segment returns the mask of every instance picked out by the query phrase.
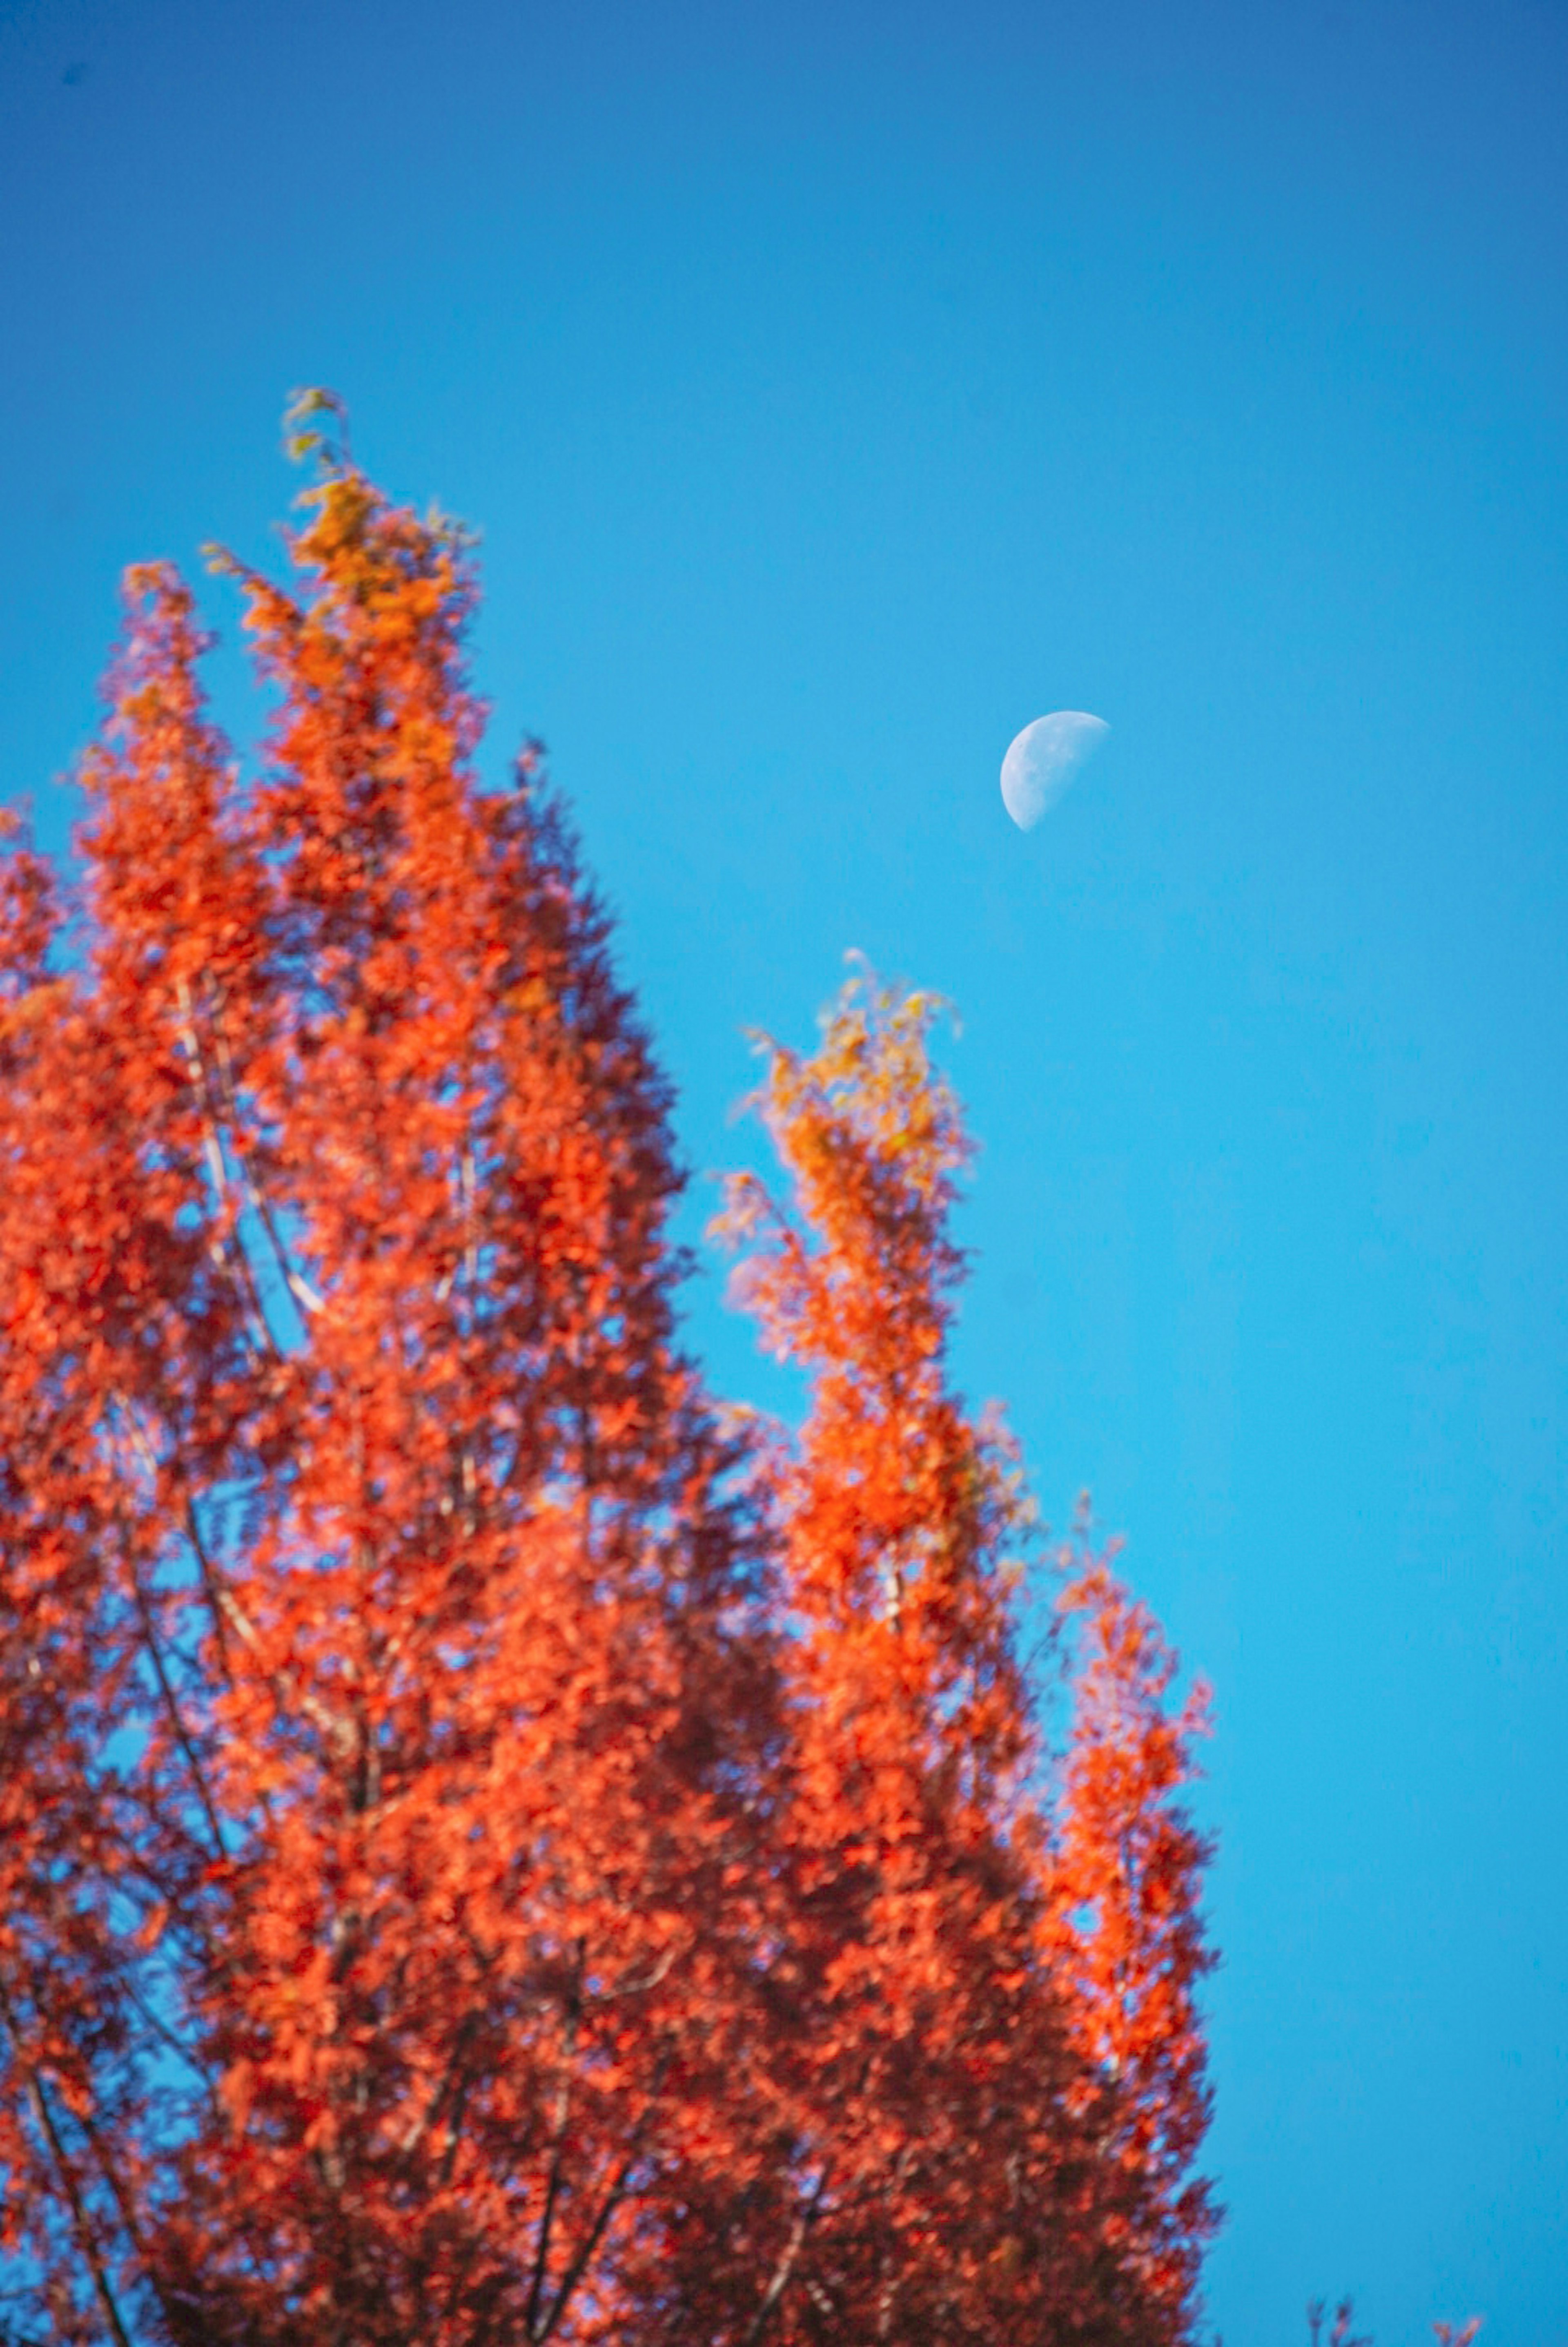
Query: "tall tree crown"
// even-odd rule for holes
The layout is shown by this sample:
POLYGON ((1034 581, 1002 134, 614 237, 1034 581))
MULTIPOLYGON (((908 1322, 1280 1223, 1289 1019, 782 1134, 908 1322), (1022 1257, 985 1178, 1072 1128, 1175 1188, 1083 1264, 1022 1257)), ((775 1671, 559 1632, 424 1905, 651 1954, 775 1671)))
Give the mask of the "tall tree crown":
POLYGON ((353 463, 332 402, 299 417, 317 475, 281 584, 226 558, 271 710, 259 770, 247 775, 207 712, 195 600, 169 566, 133 570, 102 731, 85 763, 80 880, 63 883, 14 827, 0 856, 0 2258, 49 2338, 324 2347, 510 2347, 511 2342, 1173 2341, 1190 2335, 1205 2205, 1186 2180, 1203 2127, 1196 1840, 1180 1814, 1190 1722, 1168 1723, 1154 1628, 1096 1583, 1081 1731, 1052 1807, 1016 1647, 1017 1463, 999 1427, 968 1414, 943 1358, 962 1265, 947 1225, 968 1144, 929 1051, 930 1000, 853 984, 809 1057, 770 1049, 759 1102, 789 1184, 784 1205, 738 1184, 726 1213, 750 1308, 811 1388, 799 1435, 735 1430, 677 1346, 670 1102, 534 753, 502 793, 476 780, 483 718, 464 663, 477 584, 463 533, 389 502, 353 463), (1116 1834, 1139 1854, 1125 1881, 1105 1855, 1116 1834))

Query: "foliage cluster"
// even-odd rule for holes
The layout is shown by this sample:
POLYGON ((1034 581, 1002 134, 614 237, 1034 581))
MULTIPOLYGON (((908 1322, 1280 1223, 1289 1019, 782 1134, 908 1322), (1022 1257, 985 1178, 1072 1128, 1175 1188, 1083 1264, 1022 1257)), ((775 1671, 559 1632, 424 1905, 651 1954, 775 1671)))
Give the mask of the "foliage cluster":
POLYGON ((228 559, 272 710, 264 760, 246 779, 205 711, 193 598, 168 566, 133 571, 72 881, 12 833, 0 869, 0 2253, 19 2338, 205 2347, 507 2347, 522 2342, 1172 2347, 1191 2337, 1210 2199, 1194 2168, 1208 2110, 1199 2013, 1202 1843, 1184 1804, 1202 1696, 1176 1709, 1159 1630, 1081 1532, 1062 1586, 1078 1665, 1066 1751, 1044 1750, 1019 1651, 1020 1473, 1002 1427, 962 1406, 945 1358, 961 1265, 948 1229, 966 1140, 928 1049, 932 1003, 856 980, 806 1056, 769 1045, 759 1102, 784 1180, 732 1184, 723 1217, 742 1298, 810 1391, 796 1433, 718 1407, 678 1347, 670 1103, 535 756, 498 793, 474 779, 481 721, 462 652, 476 589, 464 537, 386 500, 327 431, 310 431, 320 469, 283 587, 228 559))

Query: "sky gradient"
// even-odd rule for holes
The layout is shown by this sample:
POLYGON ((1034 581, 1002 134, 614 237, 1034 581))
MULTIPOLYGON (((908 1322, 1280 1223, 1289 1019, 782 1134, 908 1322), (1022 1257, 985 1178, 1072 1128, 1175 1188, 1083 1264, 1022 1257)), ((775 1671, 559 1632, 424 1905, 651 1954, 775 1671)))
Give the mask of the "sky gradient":
MULTIPOLYGON (((496 775, 524 733, 544 737, 678 1097, 694 1240, 713 1201, 705 1173, 747 1153, 748 1025, 803 1042, 850 948, 953 999, 962 1030, 942 1048, 982 1145, 961 1235, 974 1254, 959 1357, 967 1392, 1005 1398, 1044 1515, 1063 1524, 1082 1488, 1217 1705, 1203 1813, 1216 1829, 1213 2164, 1229 2218, 1208 2266, 1209 2314, 1230 2347, 1301 2342, 1303 2301, 1349 2289, 1380 2347, 1415 2347, 1434 2315, 1485 2314, 1487 2347, 1568 2343, 1568 15, 1557 0, 1473 5, 759 5, 0 0, 0 787, 61 844, 126 562, 220 540, 265 563, 293 490, 277 425, 292 385, 333 384, 375 477, 480 527, 486 601, 474 648, 496 775), (1098 712, 1114 731, 1074 792, 1024 838, 1002 811, 997 768, 1017 729, 1060 706, 1098 712)), ((692 1337, 723 1389, 779 1399, 708 1265, 691 1293, 692 1337)), ((219 712, 243 737, 253 724, 228 590, 206 581, 219 712)))

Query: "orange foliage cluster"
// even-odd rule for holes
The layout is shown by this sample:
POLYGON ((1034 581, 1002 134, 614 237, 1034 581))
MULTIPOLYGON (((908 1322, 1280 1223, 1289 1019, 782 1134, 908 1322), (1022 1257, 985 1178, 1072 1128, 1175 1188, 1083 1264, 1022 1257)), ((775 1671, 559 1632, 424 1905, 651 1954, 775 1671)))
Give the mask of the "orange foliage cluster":
POLYGON ((481 719, 462 664, 475 587, 461 533, 393 506, 324 435, 290 592, 229 562, 275 711, 261 774, 244 783, 203 709, 192 598, 168 569, 134 572, 72 891, 14 833, 0 861, 0 2268, 50 2340, 284 2347, 509 2347, 519 2342, 1162 2347, 1191 2338, 1209 2200, 1191 2171, 1207 2112, 1199 2019, 1201 1844, 1183 1809, 1197 1709, 1169 1712, 1170 1660, 1151 1621, 1083 1543, 1064 1601, 1085 1657, 1065 1757, 1042 1746, 1017 1646, 1020 1477, 1001 1428, 965 1412, 944 1364, 959 1261, 947 1228, 966 1143, 927 1049, 931 1003, 852 985, 809 1059, 770 1047, 759 1107, 788 1180, 785 1204, 738 1180, 722 1218, 766 1340, 810 1383, 798 1437, 716 1408, 676 1344, 669 1102, 535 761, 503 794, 474 782, 481 719))

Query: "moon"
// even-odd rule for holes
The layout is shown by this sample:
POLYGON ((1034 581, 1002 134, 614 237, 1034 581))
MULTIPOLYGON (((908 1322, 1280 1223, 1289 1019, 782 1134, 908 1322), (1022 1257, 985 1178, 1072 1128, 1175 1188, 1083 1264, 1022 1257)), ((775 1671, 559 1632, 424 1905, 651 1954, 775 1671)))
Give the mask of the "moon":
POLYGON ((1001 794, 1008 814, 1020 829, 1029 831, 1064 794, 1081 767, 1099 746, 1111 728, 1099 717, 1079 711, 1061 711, 1038 718, 1018 733, 1008 748, 1001 770, 1001 794))

